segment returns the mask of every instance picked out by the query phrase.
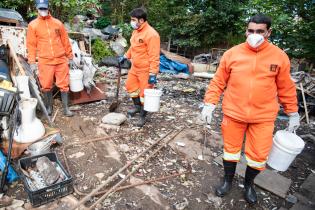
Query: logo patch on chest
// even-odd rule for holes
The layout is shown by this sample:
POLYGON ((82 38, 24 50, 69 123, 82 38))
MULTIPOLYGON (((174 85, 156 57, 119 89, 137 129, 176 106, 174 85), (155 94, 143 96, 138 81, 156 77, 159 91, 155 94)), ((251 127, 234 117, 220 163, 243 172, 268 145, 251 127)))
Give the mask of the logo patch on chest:
POLYGON ((272 72, 276 72, 278 68, 278 65, 276 64, 271 64, 270 67, 270 71, 272 72))
POLYGON ((144 42, 143 39, 139 39, 139 43, 143 43, 144 42))
POLYGON ((55 33, 59 36, 61 35, 60 29, 55 29, 55 33))

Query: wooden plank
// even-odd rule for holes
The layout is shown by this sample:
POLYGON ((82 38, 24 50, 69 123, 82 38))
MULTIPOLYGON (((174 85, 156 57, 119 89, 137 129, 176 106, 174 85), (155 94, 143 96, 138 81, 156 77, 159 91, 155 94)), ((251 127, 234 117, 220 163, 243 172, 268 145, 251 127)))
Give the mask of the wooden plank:
MULTIPOLYGON (((257 176, 255 180, 255 184, 263 189, 264 189, 282 198, 285 198, 290 186, 292 181, 289 179, 275 172, 268 169, 267 169, 263 171, 258 175, 257 176)), ((240 162, 237 165, 236 173, 242 177, 245 177, 245 171, 247 166, 246 162, 245 157, 242 157, 240 162)), ((223 165, 222 155, 216 157, 214 161, 221 165, 223 165)))
POLYGON ((311 123, 309 122, 309 118, 307 106, 304 92, 303 85, 304 84, 300 83, 300 87, 302 95, 304 106, 305 111, 306 119, 307 124, 311 123))
POLYGON ((86 50, 84 41, 79 41, 79 46, 80 50, 84 52, 85 54, 86 52, 86 50))
MULTIPOLYGON (((105 93, 101 93, 100 91, 93 87, 89 96, 85 90, 83 90, 80 92, 71 92, 70 90, 70 102, 72 105, 77 104, 85 103, 89 102, 98 101, 106 99, 106 97, 105 93)), ((106 87, 105 83, 97 83, 96 85, 100 90, 105 91, 106 87)))

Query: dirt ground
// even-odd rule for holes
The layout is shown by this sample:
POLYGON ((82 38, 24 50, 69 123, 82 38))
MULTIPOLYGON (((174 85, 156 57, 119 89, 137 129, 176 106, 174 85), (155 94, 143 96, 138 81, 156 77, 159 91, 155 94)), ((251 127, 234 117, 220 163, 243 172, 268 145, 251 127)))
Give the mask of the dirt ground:
MULTIPOLYGON (((233 189, 227 196, 221 199, 214 195, 214 188, 220 184, 223 173, 223 168, 214 162, 214 158, 222 153, 222 140, 220 134, 220 123, 222 119, 221 105, 216 110, 211 129, 214 135, 208 136, 208 143, 204 160, 196 158, 203 148, 203 126, 198 123, 203 98, 209 80, 193 78, 189 80, 176 79, 166 75, 160 75, 158 85, 163 91, 160 113, 150 113, 146 124, 141 130, 133 126, 138 116, 129 119, 119 127, 109 127, 101 123, 102 117, 108 113, 108 108, 115 89, 108 89, 108 99, 103 101, 73 106, 72 108, 76 115, 72 118, 64 118, 59 111, 56 122, 64 138, 64 145, 53 147, 61 161, 66 167, 66 157, 69 167, 69 171, 74 179, 74 185, 77 190, 73 195, 78 199, 82 198, 84 194, 88 193, 138 154, 143 151, 168 132, 182 128, 184 130, 170 144, 159 152, 129 179, 126 184, 134 183, 143 180, 148 180, 174 174, 185 171, 192 171, 188 174, 171 178, 148 185, 144 185, 117 192, 106 198, 97 209, 184 209, 200 210, 205 209, 277 209, 281 207, 290 208, 293 204, 256 186, 258 197, 258 204, 250 207, 243 198, 243 178, 236 176, 233 189), (99 137, 113 136, 120 134, 128 134, 122 137, 115 137, 100 141, 67 147, 65 151, 67 157, 63 156, 62 151, 65 146, 75 142, 81 142, 99 137), (185 141, 189 142, 182 149, 175 143, 185 141), (185 148, 187 152, 182 152, 185 148)), ((305 138, 306 144, 303 153, 299 155, 288 170, 281 174, 293 181, 288 194, 298 191, 300 186, 309 174, 315 172, 315 148, 313 140, 305 138)), ((132 103, 123 87, 120 96, 121 103, 117 111, 124 114, 132 103)), ((16 186, 10 189, 10 194, 21 200, 26 200, 27 196, 20 181, 16 186)), ((307 126, 303 124, 296 133, 302 135, 311 133, 315 135, 315 128, 314 124, 307 126)), ((276 130, 285 128, 288 121, 284 116, 276 121, 276 130)), ((130 167, 129 171, 144 161, 146 156, 137 161, 130 167)), ((117 183, 128 172, 124 172, 113 182, 117 183)), ((55 106, 61 107, 60 100, 55 98, 55 106)), ((107 83, 108 87, 114 83, 109 79, 107 83)), ((87 204, 93 203, 97 198, 92 198, 87 204)))

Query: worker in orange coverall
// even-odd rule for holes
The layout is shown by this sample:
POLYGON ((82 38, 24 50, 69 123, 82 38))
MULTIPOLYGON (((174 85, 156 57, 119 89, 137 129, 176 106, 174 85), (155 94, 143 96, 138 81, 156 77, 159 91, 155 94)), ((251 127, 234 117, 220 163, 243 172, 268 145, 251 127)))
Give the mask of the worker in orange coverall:
POLYGON ((221 126, 224 144, 224 150, 223 159, 225 176, 223 184, 216 189, 216 195, 222 197, 230 191, 237 163, 240 159, 244 136, 246 136, 245 147, 245 154, 247 162, 247 166, 244 185, 245 189, 244 195, 247 202, 253 204, 257 202, 257 196, 253 187, 254 179, 265 167, 266 161, 272 145, 274 124, 279 108, 279 102, 283 107, 285 112, 289 117, 288 131, 295 131, 299 126, 299 118, 297 102, 296 89, 294 82, 290 79, 290 62, 288 57, 285 52, 267 40, 271 33, 271 19, 263 14, 259 14, 250 18, 247 26, 246 35, 247 38, 246 42, 233 47, 224 53, 217 71, 206 92, 204 100, 205 105, 202 111, 202 118, 206 123, 210 124, 213 112, 220 99, 221 94, 224 92, 224 96, 222 104, 222 109, 224 114, 221 126))
POLYGON ((128 111, 129 116, 133 116, 137 113, 140 113, 140 118, 136 125, 136 126, 141 127, 145 124, 145 119, 147 112, 143 109, 144 95, 144 89, 148 89, 153 88, 154 84, 157 82, 156 77, 159 71, 160 43, 160 38, 158 34, 153 27, 151 27, 147 21, 147 15, 143 8, 136 8, 130 12, 131 20, 130 24, 134 30, 131 37, 130 42, 131 46, 124 56, 120 57, 120 62, 122 62, 126 59, 131 59, 132 66, 128 74, 128 77, 126 83, 126 88, 134 103, 134 107, 128 111))
POLYGON ((48 0, 36 0, 36 7, 38 11, 38 17, 28 25, 27 38, 28 61, 33 72, 37 71, 36 58, 36 53, 38 57, 38 75, 41 87, 44 94, 46 107, 49 115, 52 115, 53 101, 52 90, 54 79, 56 86, 60 89, 63 108, 63 112, 65 116, 70 117, 74 114, 69 110, 68 105, 69 79, 69 64, 74 66, 72 50, 68 36, 64 26, 61 22, 50 15, 48 8, 48 0))

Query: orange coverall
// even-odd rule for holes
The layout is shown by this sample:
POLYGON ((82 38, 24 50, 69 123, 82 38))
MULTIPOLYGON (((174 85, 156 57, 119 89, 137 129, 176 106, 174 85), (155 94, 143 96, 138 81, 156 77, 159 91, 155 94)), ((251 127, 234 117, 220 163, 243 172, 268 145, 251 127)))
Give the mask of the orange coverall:
POLYGON ((55 78, 57 87, 60 88, 60 92, 69 92, 69 73, 68 60, 73 58, 72 50, 68 35, 63 24, 58 20, 54 18, 50 15, 46 17, 39 16, 28 25, 27 38, 28 60, 29 63, 32 64, 36 62, 36 54, 37 52, 38 60, 39 80, 42 87, 43 91, 50 91, 53 85, 54 79, 55 78))
POLYGON ((272 145, 272 139, 274 124, 279 108, 279 103, 282 105, 286 113, 298 112, 296 90, 294 83, 290 77, 290 62, 288 56, 279 48, 265 40, 263 44, 256 49, 250 47, 247 43, 243 43, 232 48, 224 53, 216 73, 209 85, 204 100, 205 104, 216 104, 220 101, 220 96, 224 91, 224 96, 222 104, 222 108, 224 115, 221 127, 224 141, 224 154, 223 158, 228 161, 239 161, 244 137, 246 134, 245 153, 247 164, 251 167, 260 170, 264 169, 267 158, 272 145))
POLYGON ((131 69, 128 73, 128 77, 126 83, 126 88, 128 92, 132 98, 139 97, 142 103, 144 102, 144 89, 150 88, 154 87, 152 85, 148 84, 149 74, 150 73, 158 74, 159 70, 160 44, 160 39, 159 35, 146 21, 136 30, 133 31, 130 41, 131 45, 129 49, 125 55, 128 59, 131 59, 132 65, 131 69))

